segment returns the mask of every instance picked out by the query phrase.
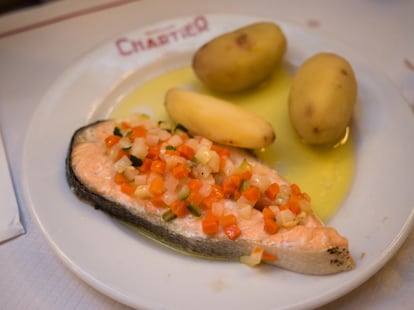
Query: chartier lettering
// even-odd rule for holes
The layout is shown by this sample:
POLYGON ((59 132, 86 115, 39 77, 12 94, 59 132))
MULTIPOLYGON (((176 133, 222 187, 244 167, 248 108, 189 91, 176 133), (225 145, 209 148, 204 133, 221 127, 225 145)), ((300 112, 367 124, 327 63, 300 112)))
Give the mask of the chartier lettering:
POLYGON ((196 16, 192 22, 188 23, 183 26, 178 28, 174 27, 173 29, 157 35, 149 35, 144 38, 136 40, 124 37, 120 38, 115 41, 115 45, 118 52, 121 56, 128 56, 156 48, 186 39, 192 37, 196 36, 205 31, 208 31, 208 22, 205 16, 196 16))
POLYGON ((116 40, 115 44, 119 53, 123 56, 127 56, 133 53, 134 51, 134 50, 130 44, 128 39, 124 38, 121 38, 116 40))

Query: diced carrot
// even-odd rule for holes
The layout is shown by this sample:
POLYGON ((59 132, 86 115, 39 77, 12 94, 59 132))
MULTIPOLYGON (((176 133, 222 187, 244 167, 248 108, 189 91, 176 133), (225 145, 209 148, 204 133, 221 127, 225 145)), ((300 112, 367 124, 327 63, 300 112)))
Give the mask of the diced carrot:
POLYGON ((240 236, 241 232, 240 228, 236 225, 235 224, 227 226, 223 229, 223 230, 226 235, 230 240, 234 240, 240 236))
POLYGON ((114 182, 119 185, 124 183, 128 182, 128 179, 121 173, 116 172, 114 178, 114 182))
POLYGON ((107 147, 111 147, 115 145, 120 141, 121 137, 119 136, 113 135, 108 136, 105 140, 105 144, 107 147))
POLYGON ((234 174, 230 176, 231 181, 234 183, 237 188, 238 189, 239 189, 242 182, 244 178, 242 174, 234 174))
POLYGON ((186 200, 198 206, 201 205, 202 202, 204 198, 200 193, 196 191, 192 191, 186 200))
POLYGON ((161 195, 164 191, 164 179, 161 177, 156 177, 150 182, 149 187, 149 191, 154 195, 161 195))
POLYGON ((223 190, 219 185, 215 184, 211 186, 211 190, 210 195, 218 200, 220 200, 224 198, 224 194, 223 190))
POLYGON ((276 183, 271 183, 267 188, 264 193, 268 199, 269 198, 270 200, 274 200, 278 194, 280 190, 280 188, 278 184, 276 183))
POLYGON ((159 158, 161 146, 159 145, 153 145, 148 148, 148 152, 147 157, 154 160, 159 158))
POLYGON ((290 188, 291 187, 292 194, 296 195, 300 195, 301 193, 301 191, 298 185, 296 184, 291 184, 290 188))
POLYGON ((181 131, 177 134, 183 139, 181 140, 185 141, 189 139, 189 135, 185 132, 183 131, 181 131))
POLYGON ((153 172, 155 172, 162 175, 163 174, 165 173, 166 167, 166 163, 164 161, 160 160, 153 160, 151 164, 150 170, 153 172))
POLYGON ((178 145, 177 149, 182 157, 186 158, 186 159, 190 160, 194 157, 195 153, 195 150, 189 146, 185 144, 183 144, 179 146, 178 145))
POLYGON ((278 225, 273 219, 265 218, 264 221, 264 230, 269 234, 273 234, 277 233, 278 229, 279 229, 278 225))
POLYGON ((262 260, 265 261, 273 261, 277 260, 277 255, 269 253, 265 251, 264 251, 262 255, 262 260))
POLYGON ((218 146, 214 144, 213 144, 210 149, 216 152, 220 155, 220 153, 219 153, 222 148, 221 148, 218 146))
POLYGON ((152 163, 152 160, 148 158, 144 158, 143 163, 139 168, 140 171, 145 173, 150 171, 152 163))
POLYGON ((188 177, 188 176, 191 171, 189 167, 184 164, 180 163, 179 163, 172 169, 172 173, 174 177, 178 179, 182 179, 188 177))
POLYGON ((220 225, 224 228, 231 225, 237 225, 237 217, 233 214, 224 214, 226 215, 222 215, 219 220, 220 221, 220 225))
POLYGON ((202 200, 201 205, 204 209, 211 209, 213 204, 214 203, 218 201, 217 197, 213 196, 215 195, 210 194, 202 200))
POLYGON ((259 188, 255 186, 250 186, 242 192, 242 196, 243 196, 252 203, 256 203, 260 198, 261 197, 261 193, 259 188))
POLYGON ((178 150, 172 149, 165 149, 165 154, 177 156, 180 156, 180 152, 178 150))
POLYGON ((171 206, 171 210, 178 216, 176 217, 182 217, 189 213, 187 206, 187 203, 183 201, 177 200, 178 201, 174 201, 171 206))
POLYGON ((121 127, 124 129, 130 129, 131 127, 131 126, 128 122, 122 121, 121 123, 121 127))
POLYGON ((153 205, 157 207, 165 207, 166 205, 163 199, 163 196, 161 195, 156 195, 152 197, 151 196, 150 200, 153 205))
POLYGON ((219 221, 217 217, 210 211, 212 210, 207 210, 205 213, 204 218, 202 221, 202 228, 203 232, 207 235, 213 235, 217 233, 219 229, 219 221))
POLYGON ((280 211, 289 209, 287 204, 283 204, 285 205, 280 205, 279 208, 280 211))
POLYGON ((220 157, 224 157, 229 156, 230 152, 229 149, 222 147, 216 146, 218 145, 213 145, 211 148, 211 150, 215 151, 220 157))
POLYGON ((136 186, 134 184, 128 183, 122 183, 120 186, 121 191, 126 194, 131 196, 135 191, 136 190, 136 186))
POLYGON ((233 199, 237 201, 241 196, 241 193, 239 191, 235 191, 232 196, 232 200, 233 199))
POLYGON ((292 197, 291 197, 287 205, 288 207, 293 213, 297 215, 298 214, 301 212, 301 209, 299 201, 296 198, 292 197))
POLYGON ((228 161, 227 157, 221 156, 219 159, 219 171, 224 171, 226 164, 227 159, 228 161))
POLYGON ((136 126, 132 127, 130 137, 132 140, 139 137, 145 137, 147 134, 147 130, 144 126, 140 125, 141 126, 136 126))
POLYGON ((263 255, 263 249, 257 246, 256 246, 252 249, 251 254, 252 255, 262 253, 263 255))
POLYGON ((272 221, 275 217, 275 213, 268 207, 264 207, 266 208, 263 208, 262 212, 263 214, 263 218, 266 219, 272 219, 272 221))
POLYGON ((219 220, 224 232, 229 239, 233 240, 237 238, 241 233, 241 231, 237 224, 237 217, 233 214, 228 214, 221 216, 219 220))
POLYGON ((202 225, 202 229, 205 235, 214 235, 218 233, 218 222, 214 220, 209 219, 205 219, 201 221, 202 225))
POLYGON ((216 145, 212 145, 211 148, 211 150, 215 151, 219 156, 219 170, 222 171, 224 170, 228 156, 230 153, 230 151, 228 149, 220 147, 216 145))
POLYGON ((212 220, 217 222, 218 224, 219 222, 219 218, 210 210, 206 210, 205 214, 204 215, 206 220, 212 220))
POLYGON ((191 192, 193 192, 197 191, 202 187, 202 183, 201 180, 197 179, 190 179, 188 183, 188 186, 191 192))
POLYGON ((223 193, 225 197, 232 197, 235 191, 236 192, 238 190, 241 182, 241 179, 240 179, 235 176, 228 176, 223 179, 222 184, 223 193))
POLYGON ((211 186, 211 190, 209 195, 202 200, 201 206, 206 209, 210 209, 212 208, 212 204, 224 198, 224 194, 222 189, 219 185, 215 184, 211 186))
POLYGON ((247 170, 245 171, 240 174, 242 179, 245 180, 247 180, 251 179, 252 175, 252 171, 251 170, 247 170))
POLYGON ((303 194, 302 192, 302 196, 306 201, 311 202, 311 198, 310 195, 304 192, 303 194))
POLYGON ((124 151, 126 150, 120 149, 118 152, 117 157, 116 155, 116 160, 118 160, 122 158, 124 156, 129 156, 128 152, 124 151))

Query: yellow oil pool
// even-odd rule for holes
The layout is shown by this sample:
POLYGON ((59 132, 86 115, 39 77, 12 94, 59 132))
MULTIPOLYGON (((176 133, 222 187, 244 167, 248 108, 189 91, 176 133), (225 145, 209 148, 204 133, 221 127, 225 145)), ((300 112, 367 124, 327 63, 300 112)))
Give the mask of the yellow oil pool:
POLYGON ((234 95, 225 95, 211 92, 198 81, 190 67, 186 66, 168 72, 143 84, 123 99, 113 111, 111 116, 117 118, 124 118, 136 112, 143 112, 149 114, 154 119, 164 120, 168 119, 163 103, 166 91, 173 87, 184 87, 226 99, 264 117, 273 125, 276 133, 276 142, 266 149, 258 152, 258 157, 269 165, 277 169, 281 175, 291 182, 299 185, 301 189, 311 196, 313 209, 322 220, 327 221, 341 205, 347 195, 353 179, 355 164, 355 154, 354 145, 351 134, 347 142, 337 147, 312 147, 303 143, 298 137, 291 126, 288 115, 287 100, 292 77, 288 71, 282 68, 275 71, 271 78, 258 88, 234 95))

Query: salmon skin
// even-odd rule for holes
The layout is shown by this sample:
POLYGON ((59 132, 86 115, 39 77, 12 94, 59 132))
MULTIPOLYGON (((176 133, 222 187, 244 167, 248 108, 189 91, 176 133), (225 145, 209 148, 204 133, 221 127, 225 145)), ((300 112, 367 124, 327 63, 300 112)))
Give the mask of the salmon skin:
POLYGON ((211 257, 248 261, 258 251, 262 254, 253 265, 263 262, 299 273, 320 275, 336 273, 353 269, 355 265, 348 248, 348 241, 333 228, 326 227, 311 210, 309 197, 282 178, 276 172, 245 152, 216 145, 202 137, 195 137, 139 115, 129 123, 106 120, 98 121, 76 130, 71 139, 66 159, 66 176, 70 189, 83 201, 119 219, 138 226, 153 235, 160 241, 185 251, 211 257), (228 182, 243 176, 235 189, 229 192, 228 182), (156 179, 162 184, 161 192, 155 187, 156 179), (270 213, 271 225, 265 228, 270 213), (277 188, 276 192, 269 190, 277 188), (213 230, 208 230, 212 224, 213 230))

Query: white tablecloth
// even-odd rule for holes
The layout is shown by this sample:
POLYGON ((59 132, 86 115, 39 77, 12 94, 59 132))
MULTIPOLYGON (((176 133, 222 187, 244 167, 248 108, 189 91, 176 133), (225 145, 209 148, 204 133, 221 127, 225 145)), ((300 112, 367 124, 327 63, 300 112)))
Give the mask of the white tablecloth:
MULTIPOLYGON (((122 309, 126 307, 96 291, 75 276, 54 254, 44 238, 22 198, 21 173, 22 148, 25 134, 32 115, 45 92, 54 80, 79 57, 97 45, 117 35, 146 24, 176 16, 212 12, 231 12, 267 16, 302 25, 315 33, 338 39, 368 60, 392 80, 414 112, 414 1, 360 0, 271 1, 241 1, 211 0, 203 2, 197 1, 173 0, 167 1, 151 0, 134 1, 128 0, 62 0, 38 7, 0 16, 0 125, 20 208, 21 219, 27 233, 0 245, 0 309, 122 309)), ((414 306, 414 232, 413 230, 400 250, 380 271, 364 284, 347 295, 323 307, 325 309, 410 309, 414 306)))

